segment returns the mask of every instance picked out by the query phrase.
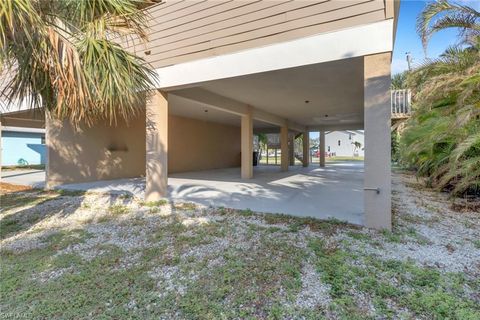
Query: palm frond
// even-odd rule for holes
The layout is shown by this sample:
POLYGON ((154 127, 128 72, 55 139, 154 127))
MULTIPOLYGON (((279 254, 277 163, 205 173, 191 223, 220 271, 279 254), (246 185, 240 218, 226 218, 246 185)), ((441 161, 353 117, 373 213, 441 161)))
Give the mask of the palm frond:
POLYGON ((75 125, 85 122, 91 124, 100 119, 115 122, 118 116, 127 120, 136 113, 136 107, 144 101, 145 96, 143 92, 153 87, 155 75, 146 62, 128 51, 122 45, 124 41, 122 37, 141 39, 146 37, 147 16, 139 8, 139 0, 60 0, 54 1, 6 0, 0 3, 0 56, 3 72, 12 73, 11 77, 1 91, 11 104, 28 101, 32 106, 47 108, 55 116, 68 119, 75 125))
POLYGON ((439 0, 428 3, 417 19, 417 31, 421 38, 425 50, 426 50, 428 42, 432 35, 437 32, 449 28, 459 28, 463 42, 468 41, 478 36, 480 31, 480 27, 478 21, 480 17, 480 13, 474 9, 466 5, 454 4, 447 0, 439 0))

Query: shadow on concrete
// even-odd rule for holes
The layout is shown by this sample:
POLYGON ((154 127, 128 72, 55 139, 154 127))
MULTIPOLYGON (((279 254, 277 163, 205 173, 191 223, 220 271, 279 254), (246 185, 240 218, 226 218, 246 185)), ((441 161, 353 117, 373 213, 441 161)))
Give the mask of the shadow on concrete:
MULTIPOLYGON (((289 172, 280 172, 278 168, 265 166, 260 166, 255 168, 253 179, 245 180, 240 179, 240 168, 235 168, 171 174, 168 180, 168 199, 173 202, 192 202, 208 206, 223 207, 238 209, 249 209, 260 212, 281 213, 297 216, 326 219, 331 217, 357 224, 362 224, 364 208, 363 201, 363 161, 328 163, 326 167, 311 166, 307 168, 297 166, 291 167, 289 172)), ((95 192, 108 193, 115 196, 123 195, 143 199, 145 192, 145 178, 128 178, 123 179, 98 181, 63 185, 58 188, 69 190, 86 190, 95 192)))

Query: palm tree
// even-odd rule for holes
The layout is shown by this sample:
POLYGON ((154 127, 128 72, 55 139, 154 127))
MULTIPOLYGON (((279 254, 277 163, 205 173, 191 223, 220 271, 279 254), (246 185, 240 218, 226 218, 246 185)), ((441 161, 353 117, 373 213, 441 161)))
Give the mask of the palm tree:
POLYGON ((405 80, 406 82, 407 71, 399 73, 393 75, 391 81, 391 89, 394 90, 406 89, 406 85, 405 80))
POLYGON ((471 7, 466 5, 462 5, 445 0, 439 0, 428 3, 417 19, 417 31, 421 38, 424 48, 426 49, 430 37, 436 32, 450 28, 457 28, 460 32, 460 41, 465 44, 474 45, 478 42, 480 35, 480 27, 478 23, 480 17, 480 13, 471 7))
MULTIPOLYGON (((267 150, 268 138, 266 134, 264 133, 260 133, 256 136, 258 136, 259 152, 259 157, 261 160, 261 157, 263 150, 267 150)), ((267 156, 268 158, 268 153, 267 156)))
POLYGON ((119 117, 127 119, 136 113, 136 106, 143 103, 145 96, 141 93, 150 88, 155 80, 153 72, 142 59, 127 51, 124 47, 132 43, 133 39, 146 39, 145 31, 147 18, 141 8, 147 1, 131 0, 74 0, 1 0, 0 5, 0 71, 2 75, 1 92, 2 100, 7 100, 9 104, 27 103, 34 107, 44 108, 56 117, 69 119, 74 124, 86 123, 91 124, 95 121, 101 119, 113 122, 119 117))
POLYGON ((355 141, 353 142, 352 143, 353 147, 354 145, 354 156, 355 154, 357 151, 358 150, 360 150, 362 146, 361 142, 355 141))
POLYGON ((403 162, 417 170, 419 175, 426 176, 430 185, 439 189, 451 191, 458 195, 467 193, 480 194, 480 74, 480 60, 479 13, 466 6, 456 5, 443 0, 429 3, 419 17, 417 28, 423 41, 428 41, 429 36, 433 33, 446 28, 456 27, 460 29, 460 45, 449 47, 438 59, 428 60, 422 65, 407 75, 407 83, 415 95, 414 104, 415 112, 408 122, 401 138, 401 157, 403 162), (436 21, 431 20, 436 16, 440 16, 436 21))

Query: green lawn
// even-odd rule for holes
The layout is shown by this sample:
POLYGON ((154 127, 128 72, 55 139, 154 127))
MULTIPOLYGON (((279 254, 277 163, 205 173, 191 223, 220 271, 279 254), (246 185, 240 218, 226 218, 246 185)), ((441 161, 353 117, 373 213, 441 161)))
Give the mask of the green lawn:
POLYGON ((430 213, 422 216, 405 211, 405 206, 399 206, 404 189, 395 194, 395 228, 393 232, 378 232, 332 220, 326 221, 219 208, 202 208, 190 203, 142 202, 127 196, 110 196, 93 194, 31 192, 4 194, 1 200, 0 238, 1 242, 0 307, 4 316, 16 319, 115 319, 126 318, 149 319, 290 319, 294 318, 377 319, 381 318, 480 319, 480 279, 472 261, 461 261, 464 252, 470 252, 470 259, 480 256, 475 234, 480 229, 478 216, 466 214, 464 219, 458 217, 447 223, 449 228, 464 227, 466 236, 451 237, 452 245, 459 256, 445 265, 425 263, 424 255, 437 251, 439 256, 432 259, 442 262, 443 252, 438 241, 450 241, 441 237, 445 232, 438 202, 421 204, 421 209, 430 213), (422 232, 426 227, 436 231, 435 236, 422 232), (462 263, 472 266, 470 270, 461 269, 462 263))
MULTIPOLYGON (((352 157, 340 156, 337 156, 333 157, 326 157, 326 162, 343 161, 364 161, 364 157, 352 157)), ((274 165, 275 163, 275 157, 273 156, 269 156, 268 159, 268 164, 270 165, 274 165)), ((267 164, 267 160, 265 156, 263 156, 259 163, 263 165, 267 164)), ((317 157, 312 157, 311 159, 311 163, 319 163, 319 158, 317 157)), ((303 163, 297 159, 295 159, 295 165, 300 165, 303 163)), ((280 154, 277 158, 277 165, 281 164, 280 154)))
POLYGON ((17 170, 33 170, 31 169, 38 170, 45 170, 45 165, 18 165, 14 166, 2 166, 1 169, 6 171, 17 170))

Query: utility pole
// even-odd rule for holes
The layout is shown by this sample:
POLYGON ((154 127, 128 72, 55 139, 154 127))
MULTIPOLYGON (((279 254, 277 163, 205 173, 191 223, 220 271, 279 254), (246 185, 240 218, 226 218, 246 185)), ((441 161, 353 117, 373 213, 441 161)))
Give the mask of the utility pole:
POLYGON ((408 70, 411 71, 411 66, 412 60, 411 53, 409 52, 404 53, 406 54, 406 58, 408 66, 408 70))

